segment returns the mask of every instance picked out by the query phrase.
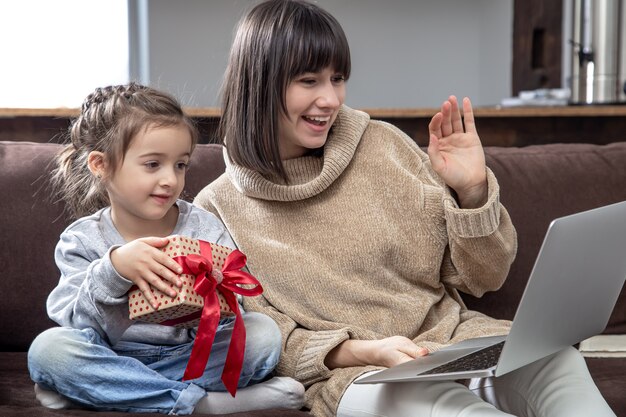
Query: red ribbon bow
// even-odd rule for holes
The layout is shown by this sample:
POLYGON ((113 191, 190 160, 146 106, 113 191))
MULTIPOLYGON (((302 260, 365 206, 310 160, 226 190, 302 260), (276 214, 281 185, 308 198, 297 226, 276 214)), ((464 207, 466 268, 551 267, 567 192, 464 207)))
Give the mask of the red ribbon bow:
POLYGON ((174 258, 183 268, 183 273, 195 275, 196 279, 194 286, 195 291, 204 298, 204 304, 197 333, 183 379, 188 380, 202 376, 209 358, 220 316, 220 308, 216 289, 221 292, 235 316, 235 322, 222 375, 222 381, 229 392, 234 398, 243 364, 246 337, 244 324, 234 292, 246 296, 255 296, 261 294, 263 290, 258 280, 248 273, 241 270, 246 265, 246 256, 238 250, 234 250, 227 256, 221 271, 213 270, 211 243, 199 240, 201 255, 193 254, 174 258), (240 288, 241 284, 246 285, 251 284, 256 286, 252 288, 240 288), (223 277, 220 283, 215 278, 214 274, 223 277))

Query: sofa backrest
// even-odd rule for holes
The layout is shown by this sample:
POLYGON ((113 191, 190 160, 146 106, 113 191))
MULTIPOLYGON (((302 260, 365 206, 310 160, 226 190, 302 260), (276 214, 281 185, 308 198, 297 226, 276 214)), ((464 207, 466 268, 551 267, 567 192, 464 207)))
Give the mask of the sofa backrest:
MULTIPOLYGON (((499 291, 486 294, 479 300, 469 296, 464 296, 467 306, 500 318, 512 319, 520 299, 549 224, 553 219, 578 212, 626 200, 626 142, 618 142, 607 145, 577 144, 560 144, 540 145, 516 148, 489 147, 485 149, 487 165, 494 171, 501 187, 501 201, 509 212, 518 234, 518 253, 505 284, 499 291)), ((626 333, 626 287, 624 287, 606 332, 613 333, 626 333)))
MULTIPOLYGON (((512 318, 549 222, 556 217, 626 199, 626 142, 603 146, 580 144, 566 144, 531 146, 524 148, 485 148, 487 162, 498 178, 501 186, 501 199, 509 211, 518 232, 519 245, 518 256, 502 289, 478 299, 465 297, 468 306, 498 318, 512 318)), ((55 324, 47 318, 45 306, 47 296, 57 283, 59 276, 53 258, 53 251, 59 236, 69 221, 63 214, 62 206, 54 203, 45 186, 53 156, 60 149, 60 145, 23 142, 0 142, 0 221, 3 238, 0 243, 0 267, 3 274, 0 283, 0 351, 25 351, 38 333, 55 324)), ((188 174, 185 195, 190 199, 203 187, 222 173, 224 169, 221 147, 217 145, 199 145, 194 153, 188 174)), ((607 331, 626 333, 626 292, 623 290, 607 331)))

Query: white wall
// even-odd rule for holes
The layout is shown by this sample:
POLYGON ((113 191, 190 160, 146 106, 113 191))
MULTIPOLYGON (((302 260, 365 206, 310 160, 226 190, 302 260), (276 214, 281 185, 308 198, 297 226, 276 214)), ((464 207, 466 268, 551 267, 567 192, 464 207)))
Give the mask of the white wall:
MULTIPOLYGON (((513 0, 386 0, 317 0, 318 4, 333 14, 343 26, 351 46, 353 70, 348 86, 347 104, 357 108, 422 107, 436 107, 450 94, 471 97, 475 105, 493 105, 511 94, 513 0)), ((251 0, 145 0, 148 25, 146 36, 149 56, 143 61, 143 81, 176 94, 187 105, 202 107, 219 107, 219 88, 235 26, 241 15, 257 1, 251 0)))
POLYGON ((26 0, 12 1, 0 1, 0 38, 2 42, 2 63, 0 67, 0 108, 35 108, 80 107, 85 97, 97 87, 113 84, 120 84, 128 81, 128 45, 127 0, 26 0))

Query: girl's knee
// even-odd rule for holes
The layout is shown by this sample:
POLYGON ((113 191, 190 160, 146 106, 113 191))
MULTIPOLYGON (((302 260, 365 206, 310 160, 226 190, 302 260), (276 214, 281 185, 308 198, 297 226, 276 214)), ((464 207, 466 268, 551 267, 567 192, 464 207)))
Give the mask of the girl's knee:
POLYGON ((33 380, 40 383, 44 380, 42 376, 55 373, 55 367, 66 367, 67 341, 71 336, 72 329, 58 327, 54 327, 46 330, 37 336, 30 345, 28 352, 28 366, 33 380))
POLYGON ((29 347, 28 356, 29 367, 39 369, 43 371, 48 370, 54 367, 66 367, 71 366, 72 358, 77 356, 82 349, 83 344, 89 341, 89 333, 75 329, 62 327, 54 327, 44 331, 35 338, 29 347))
POLYGON ((63 348, 67 345, 67 341, 72 338, 73 329, 58 327, 54 327, 44 331, 35 338, 31 344, 28 352, 29 360, 43 357, 47 357, 61 353, 64 349, 63 348))

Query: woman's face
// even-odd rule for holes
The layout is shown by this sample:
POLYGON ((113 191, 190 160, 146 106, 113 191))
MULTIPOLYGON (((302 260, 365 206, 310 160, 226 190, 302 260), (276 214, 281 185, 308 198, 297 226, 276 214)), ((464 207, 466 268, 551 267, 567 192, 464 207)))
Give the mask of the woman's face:
POLYGON ((281 114, 279 121, 279 151, 282 160, 292 159, 302 156, 309 150, 322 147, 326 142, 329 130, 335 120, 340 107, 345 101, 345 80, 343 74, 335 72, 332 68, 327 68, 319 72, 302 74, 293 79, 287 87, 285 99, 287 114, 281 114))

